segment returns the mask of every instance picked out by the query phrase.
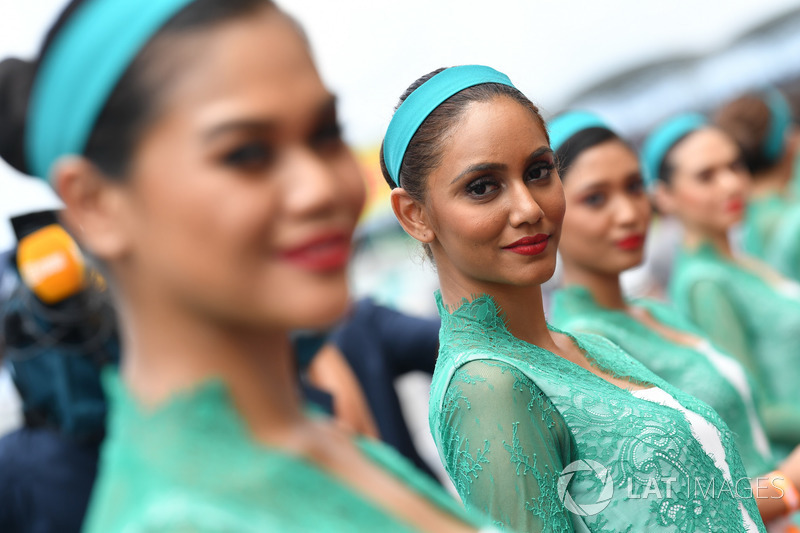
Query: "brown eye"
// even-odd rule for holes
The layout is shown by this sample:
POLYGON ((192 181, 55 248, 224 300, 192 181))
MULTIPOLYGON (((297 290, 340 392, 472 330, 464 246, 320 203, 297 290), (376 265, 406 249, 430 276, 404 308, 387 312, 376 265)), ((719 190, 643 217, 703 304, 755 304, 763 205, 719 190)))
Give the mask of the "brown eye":
POLYGON ((314 149, 319 150, 334 149, 342 147, 344 144, 342 134, 343 133, 341 125, 336 121, 324 125, 311 136, 310 144, 314 149))
POLYGON ((643 193, 645 189, 644 182, 641 177, 636 177, 638 178, 632 180, 628 185, 627 189, 629 193, 636 195, 643 193))
POLYGON ((466 189, 467 194, 474 197, 484 197, 496 191, 499 187, 493 179, 489 178, 479 178, 467 184, 466 189))
POLYGON ((243 145, 229 152, 223 159, 224 164, 245 171, 252 172, 260 170, 269 165, 274 160, 274 151, 261 142, 251 142, 243 145))
POLYGON ((590 207, 596 208, 600 207, 605 204, 606 200, 606 194, 597 192, 589 195, 584 198, 582 202, 586 205, 590 207))
POLYGON ((526 177, 526 181, 536 181, 545 179, 550 177, 555 167, 553 163, 540 163, 530 168, 526 177))

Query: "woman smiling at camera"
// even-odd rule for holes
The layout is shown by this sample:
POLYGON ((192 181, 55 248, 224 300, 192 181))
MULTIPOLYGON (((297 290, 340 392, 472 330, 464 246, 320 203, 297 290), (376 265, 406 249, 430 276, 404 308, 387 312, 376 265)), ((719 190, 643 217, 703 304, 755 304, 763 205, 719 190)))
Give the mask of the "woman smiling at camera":
POLYGON ((430 409, 431 428, 445 466, 467 506, 489 512, 497 521, 522 531, 749 531, 765 531, 747 483, 742 463, 727 427, 709 407, 667 384, 604 338, 582 334, 574 336, 547 326, 540 287, 553 274, 566 204, 546 128, 536 108, 504 75, 488 67, 464 66, 436 71, 417 80, 403 95, 384 139, 382 160, 395 214, 408 233, 426 245, 435 262, 442 288, 437 297, 441 313, 440 354, 433 380, 430 409), (741 495, 728 491, 698 497, 693 482, 699 479, 705 484, 744 488, 741 495), (707 453, 695 436, 696 431, 717 435, 714 457, 707 453))
POLYGON ((118 531, 474 531, 474 519, 390 449, 343 432, 326 419, 306 414, 299 397, 289 331, 328 326, 342 314, 347 304, 346 266, 350 239, 365 197, 355 161, 340 136, 334 99, 318 76, 306 41, 296 24, 267 0, 85 0, 71 3, 46 42, 38 65, 20 65, 4 94, 3 109, 12 112, 28 109, 27 116, 3 123, 3 157, 22 170, 50 181, 66 205, 65 220, 83 245, 105 266, 121 316, 124 341, 122 377, 106 376, 111 405, 109 427, 86 531, 107 533, 118 531), (31 94, 27 106, 12 97, 31 94))

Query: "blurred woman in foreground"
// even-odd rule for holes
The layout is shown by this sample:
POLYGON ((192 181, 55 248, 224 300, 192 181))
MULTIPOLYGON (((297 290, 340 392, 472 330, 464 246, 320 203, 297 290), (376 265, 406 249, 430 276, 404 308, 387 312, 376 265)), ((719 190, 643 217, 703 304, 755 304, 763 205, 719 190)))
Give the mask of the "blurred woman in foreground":
MULTIPOLYGON (((469 531, 471 519, 452 501, 385 446, 351 436, 324 419, 306 414, 299 398, 288 331, 328 326, 342 314, 347 302, 346 268, 350 239, 365 196, 355 162, 340 135, 335 100, 319 78, 306 41, 296 24, 267 0, 88 0, 72 2, 49 35, 39 61, 3 83, 30 83, 4 94, 30 94, 27 115, 4 125, 3 157, 21 170, 50 181, 66 205, 64 219, 83 246, 103 264, 118 304, 124 343, 122 377, 106 376, 112 411, 98 481, 85 530, 90 532, 137 531, 469 531)), ((26 109, 18 102, 2 101, 5 110, 26 109)))

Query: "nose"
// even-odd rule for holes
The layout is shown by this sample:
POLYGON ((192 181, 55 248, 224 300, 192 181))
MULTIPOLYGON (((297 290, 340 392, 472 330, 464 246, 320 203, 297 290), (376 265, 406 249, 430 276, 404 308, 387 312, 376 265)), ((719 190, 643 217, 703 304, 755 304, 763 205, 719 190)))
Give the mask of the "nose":
POLYGON ((617 224, 624 226, 630 226, 637 223, 639 215, 639 210, 635 200, 626 196, 621 196, 618 199, 614 208, 614 218, 617 224))
POLYGON ((730 168, 725 170, 721 180, 721 183, 725 191, 729 193, 743 193, 748 184, 748 177, 742 172, 738 172, 735 170, 730 168))
POLYGON ((544 217, 544 213, 541 207, 536 201, 529 187, 523 182, 515 183, 511 184, 509 198, 510 196, 509 222, 513 227, 517 227, 527 224, 534 224, 540 221, 544 217))
POLYGON ((304 147, 299 147, 288 152, 286 164, 285 203, 288 210, 294 214, 304 216, 313 216, 330 212, 335 208, 337 196, 335 173, 327 162, 312 150, 304 147))

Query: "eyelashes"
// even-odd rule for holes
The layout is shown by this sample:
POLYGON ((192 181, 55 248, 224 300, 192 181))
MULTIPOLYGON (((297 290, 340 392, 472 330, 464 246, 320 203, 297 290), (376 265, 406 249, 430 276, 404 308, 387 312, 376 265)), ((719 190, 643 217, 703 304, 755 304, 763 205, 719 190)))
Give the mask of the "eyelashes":
POLYGON ((275 157, 274 149, 265 142, 251 141, 240 145, 236 148, 230 151, 223 157, 222 162, 227 166, 247 172, 255 172, 270 165, 274 161, 275 157))
MULTIPOLYGON (((466 195, 476 198, 485 198, 489 196, 500 189, 502 180, 492 175, 479 177, 469 182, 465 187, 466 195)), ((526 172, 525 177, 525 181, 529 183, 547 180, 552 176, 556 165, 552 162, 540 162, 531 166, 526 172)))
MULTIPOLYGON (((249 173, 256 173, 266 170, 278 159, 279 151, 279 146, 267 139, 258 136, 250 140, 242 141, 226 152, 221 158, 221 163, 238 171, 249 173)), ((307 146, 322 157, 338 153, 341 148, 345 146, 342 134, 342 126, 336 121, 322 125, 308 137, 306 142, 307 146)))

